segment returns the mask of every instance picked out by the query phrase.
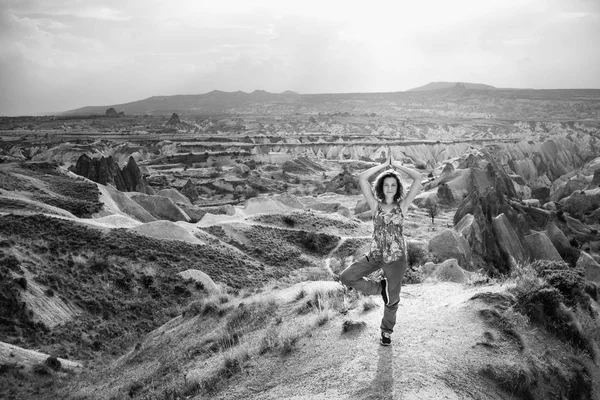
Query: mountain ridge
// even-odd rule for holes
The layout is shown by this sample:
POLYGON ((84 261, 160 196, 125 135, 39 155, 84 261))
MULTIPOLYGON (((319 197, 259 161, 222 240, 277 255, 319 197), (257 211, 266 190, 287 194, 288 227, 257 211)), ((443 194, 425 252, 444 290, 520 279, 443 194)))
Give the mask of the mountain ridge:
POLYGON ((446 89, 454 89, 452 88, 461 89, 487 90, 494 90, 499 89, 493 86, 485 84, 477 83, 460 82, 458 81, 454 82, 440 81, 435 82, 431 82, 425 85, 418 87, 407 90, 409 91, 407 92, 426 91, 446 89))
POLYGON ((445 109, 447 101, 462 104, 467 98, 472 106, 470 111, 489 113, 498 116, 498 107, 513 110, 515 99, 526 101, 533 107, 549 108, 547 103, 568 102, 586 102, 581 106, 590 108, 588 103, 600 100, 600 89, 514 89, 498 88, 481 90, 473 89, 465 84, 463 86, 431 90, 361 93, 336 93, 304 94, 288 91, 278 93, 256 90, 250 93, 241 91, 227 92, 216 90, 202 94, 184 94, 155 96, 127 103, 97 106, 87 106, 57 114, 63 116, 104 115, 108 108, 112 108, 127 115, 170 115, 175 112, 179 114, 270 114, 274 113, 283 115, 298 112, 323 113, 351 111, 356 114, 376 112, 398 116, 398 111, 412 109, 416 103, 418 109, 445 109))

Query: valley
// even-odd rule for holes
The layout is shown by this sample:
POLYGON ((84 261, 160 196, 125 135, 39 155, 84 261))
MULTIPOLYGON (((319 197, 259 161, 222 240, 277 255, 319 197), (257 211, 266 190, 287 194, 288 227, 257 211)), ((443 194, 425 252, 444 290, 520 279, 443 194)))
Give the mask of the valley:
POLYGON ((335 370, 339 365, 360 380, 407 398, 546 398, 552 392, 574 400, 598 395, 600 258, 600 90, 546 91, 454 88, 424 92, 313 95, 233 92, 212 92, 202 95, 156 97, 126 104, 84 108, 53 116, 0 118, 0 387, 0 397, 37 399, 208 398, 289 398, 294 392, 305 398, 363 398, 368 394, 335 370), (387 355, 373 349, 382 299, 358 294, 338 283, 338 274, 369 247, 373 226, 355 177, 362 171, 385 160, 388 155, 421 173, 421 188, 405 221, 410 270, 405 279, 399 315, 407 321, 397 334, 399 348, 387 355), (385 381, 367 370, 389 373, 385 381), (349 357, 346 346, 355 349, 358 358, 349 357), (429 371, 409 360, 423 360, 429 371), (408 371, 393 362, 402 359, 408 371), (316 348, 324 358, 311 356, 316 348), (331 376, 330 385, 318 383, 331 376))

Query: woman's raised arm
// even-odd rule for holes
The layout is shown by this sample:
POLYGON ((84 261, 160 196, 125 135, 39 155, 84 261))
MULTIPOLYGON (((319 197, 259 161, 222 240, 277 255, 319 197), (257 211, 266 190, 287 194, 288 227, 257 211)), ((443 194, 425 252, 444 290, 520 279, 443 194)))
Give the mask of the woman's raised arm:
POLYGON ((418 193, 420 189, 421 183, 421 174, 418 172, 403 165, 399 161, 394 161, 390 159, 390 164, 394 167, 410 176, 413 180, 413 181, 407 193, 404 197, 401 204, 402 209, 403 213, 406 213, 410 204, 411 204, 418 193))
POLYGON ((367 202, 372 212, 376 210, 378 200, 374 197, 371 184, 369 183, 369 179, 378 172, 386 167, 391 167, 391 154, 389 154, 387 160, 383 163, 370 168, 362 172, 358 176, 358 182, 361 189, 363 195, 367 201, 367 202))

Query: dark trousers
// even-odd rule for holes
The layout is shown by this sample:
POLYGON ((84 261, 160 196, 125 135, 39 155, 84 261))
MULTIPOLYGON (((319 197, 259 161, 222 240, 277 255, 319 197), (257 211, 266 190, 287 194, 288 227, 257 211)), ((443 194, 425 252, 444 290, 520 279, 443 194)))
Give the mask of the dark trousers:
POLYGON ((405 257, 389 263, 377 261, 367 255, 364 255, 345 269, 340 276, 341 283, 348 286, 370 295, 381 295, 382 287, 381 283, 367 279, 366 276, 381 268, 383 270, 386 281, 389 300, 388 304, 384 306, 384 312, 381 324, 381 330, 385 332, 392 333, 396 320, 396 313, 399 305, 401 285, 403 277, 408 265, 405 257))

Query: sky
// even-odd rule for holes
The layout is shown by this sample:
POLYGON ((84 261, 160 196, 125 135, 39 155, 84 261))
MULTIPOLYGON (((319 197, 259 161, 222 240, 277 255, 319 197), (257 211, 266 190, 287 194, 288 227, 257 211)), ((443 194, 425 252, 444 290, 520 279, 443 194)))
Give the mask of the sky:
POLYGON ((498 87, 546 89, 583 88, 600 88, 600 0, 399 0, 390 1, 318 0, 287 1, 283 0, 0 0, 0 115, 30 115, 63 111, 90 105, 115 105, 155 96, 204 93, 214 90, 251 92, 258 89, 276 93, 291 90, 301 93, 388 92, 403 91, 435 81, 484 83, 498 87))

